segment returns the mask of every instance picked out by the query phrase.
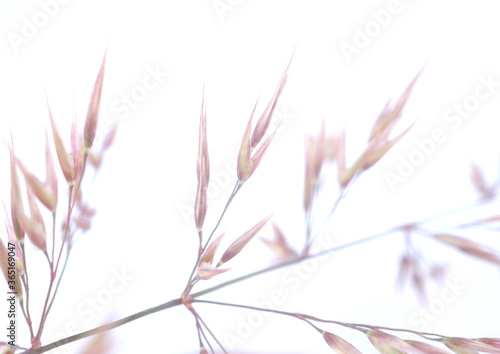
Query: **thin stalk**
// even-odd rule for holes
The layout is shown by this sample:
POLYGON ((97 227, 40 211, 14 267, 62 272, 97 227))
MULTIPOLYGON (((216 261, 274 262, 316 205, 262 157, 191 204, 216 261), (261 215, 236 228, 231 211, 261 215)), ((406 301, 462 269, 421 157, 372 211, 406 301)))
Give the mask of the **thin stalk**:
POLYGON ((202 240, 201 235, 199 235, 200 239, 200 246, 196 262, 189 277, 185 291, 189 291, 190 287, 195 284, 191 284, 195 272, 198 266, 199 261, 201 258, 202 253, 206 248, 222 220, 230 204, 234 197, 242 186, 238 181, 235 186, 230 196, 227 201, 222 213, 216 225, 212 231, 210 235, 203 248, 201 248, 202 240))
POLYGON ((66 269, 68 261, 71 248, 70 246, 68 249, 67 247, 67 252, 65 260, 62 268, 61 273, 57 282, 54 292, 54 294, 51 300, 46 312, 45 319, 46 319, 54 302, 55 298, 56 293, 57 294, 61 281, 66 269))
POLYGON ((46 352, 50 350, 69 343, 94 335, 105 332, 135 320, 160 311, 173 307, 183 304, 182 303, 181 299, 175 299, 168 302, 162 304, 139 312, 108 324, 94 328, 94 329, 77 334, 60 340, 36 349, 31 349, 23 353, 25 354, 37 354, 46 352))
POLYGON ((188 280, 187 284, 184 291, 187 292, 189 291, 191 283, 192 283, 193 275, 194 275, 197 268, 203 252, 202 243, 202 233, 201 229, 198 233, 199 239, 199 244, 197 258, 188 280))
POLYGON ((51 264, 51 271, 53 271, 54 254, 55 250, 55 241, 56 217, 56 211, 55 209, 52 213, 52 248, 50 266, 51 264))
POLYGON ((199 330, 201 333, 210 350, 210 352, 215 354, 215 352, 212 346, 200 325, 198 321, 197 322, 197 323, 199 330))
POLYGON ((203 248, 203 249, 207 249, 206 248, 214 234, 221 222, 230 204, 243 184, 242 184, 238 181, 235 186, 230 196, 227 201, 222 213, 216 225, 212 231, 210 235, 203 248))
POLYGON ((203 344, 200 330, 201 330, 199 326, 197 324, 197 333, 199 341, 200 348, 203 347, 203 344))
POLYGON ((31 317, 29 309, 29 293, 30 295, 29 288, 29 280, 28 275, 26 258, 26 254, 24 246, 24 242, 23 242, 19 244, 21 248, 22 254, 23 263, 25 278, 25 283, 24 283, 26 294, 26 312, 25 317, 27 317, 27 322, 29 325, 30 334, 32 339, 34 334, 33 330, 31 317))
POLYGON ((62 252, 69 233, 69 227, 72 209, 72 197, 74 185, 69 187, 68 209, 68 214, 66 220, 66 224, 64 229, 64 233, 63 242, 62 242, 55 268, 53 272, 53 274, 57 273, 58 268, 62 252))
POLYGON ((20 301, 20 306, 24 317, 29 327, 30 332, 31 340, 33 340, 34 336, 31 319, 28 317, 26 311, 24 307, 23 301, 20 301))
POLYGON ((39 340, 41 336, 46 318, 46 313, 50 298, 52 293, 52 289, 59 264, 60 259, 69 230, 69 226, 72 206, 71 202, 71 198, 73 190, 73 186, 69 186, 68 211, 64 233, 64 237, 63 242, 60 249, 58 259, 54 269, 54 266, 52 262, 50 280, 48 289, 43 308, 38 331, 36 337, 39 340))

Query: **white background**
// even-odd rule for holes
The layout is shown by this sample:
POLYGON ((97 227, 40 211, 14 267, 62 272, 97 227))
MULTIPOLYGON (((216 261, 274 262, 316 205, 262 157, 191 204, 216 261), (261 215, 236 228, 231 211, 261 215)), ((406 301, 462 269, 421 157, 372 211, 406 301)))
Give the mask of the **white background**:
MULTIPOLYGON (((226 231, 222 249, 252 225, 274 211, 275 219, 295 247, 303 245, 303 146, 305 133, 317 133, 323 118, 330 135, 347 126, 348 163, 352 163, 362 151, 373 122, 389 97, 396 99, 424 64, 428 63, 407 105, 400 129, 420 118, 414 128, 385 158, 360 178, 320 237, 328 244, 339 244, 474 202, 478 198, 470 182, 470 161, 477 161, 491 182, 496 176, 500 146, 498 141, 499 87, 458 125, 444 119, 445 112, 474 94, 481 79, 500 80, 498 36, 500 29, 496 1, 437 1, 228 1, 68 1, 64 3, 45 0, 17 2, 0 1, 1 42, 0 91, 0 135, 7 142, 12 129, 17 156, 44 179, 44 130, 50 127, 43 88, 47 88, 57 124, 68 145, 74 93, 79 122, 83 126, 87 102, 106 46, 108 55, 99 129, 105 133, 110 123, 119 122, 119 133, 93 186, 90 202, 97 210, 92 230, 77 241, 44 335, 43 343, 117 319, 180 296, 195 259, 197 240, 193 217, 185 215, 194 202, 199 114, 203 84, 206 89, 208 135, 212 180, 206 227, 212 230, 236 179, 234 163, 250 112, 260 93, 260 111, 270 97, 295 46, 296 51, 278 111, 286 120, 259 168, 237 196, 218 232, 226 231), (398 165, 418 148, 415 140, 428 139, 436 128, 444 130, 446 139, 392 192, 385 178, 387 172, 397 173, 398 165), (122 97, 136 93, 151 70, 161 71, 158 85, 127 110, 122 97), (106 295, 117 271, 129 275, 125 286, 107 301, 106 295), (90 309, 86 301, 97 297, 100 311, 90 309), (347 55, 341 47, 354 46, 357 53, 347 55), (354 45, 363 32, 366 37, 361 47, 354 45)), ((438 307, 446 283, 430 283, 428 305, 420 303, 409 286, 402 293, 395 290, 398 260, 403 250, 402 236, 397 234, 335 254, 302 268, 303 280, 284 269, 207 295, 207 299, 253 305, 269 299, 274 290, 282 294, 278 308, 342 321, 421 330, 415 321, 426 308, 433 318, 424 322, 426 331, 465 337, 498 337, 499 269, 416 235, 414 240, 428 260, 449 265, 447 278, 463 287, 454 301, 438 307)), ((230 352, 331 352, 319 334, 301 321, 275 316, 262 318, 248 311, 199 305, 199 312, 221 341, 238 337, 230 352), (242 339, 243 323, 255 325, 242 339)), ((180 306, 136 321, 111 332, 114 353, 154 352, 195 353, 198 347, 193 317, 180 306)), ((210 286, 268 265, 273 256, 257 238, 232 263, 233 270, 206 283, 210 286)), ((40 253, 28 245, 34 318, 39 318, 49 269, 40 253)), ((0 148, 0 195, 9 210, 9 166, 7 148, 0 148)), ((366 353, 375 351, 363 335, 324 324, 320 327, 341 335, 366 353)), ((325 214, 335 197, 335 173, 329 172, 319 208, 325 214)), ((454 231, 499 248, 498 232, 454 231)), ((433 230, 451 231, 443 227, 494 213, 494 208, 434 224, 433 230)), ((65 181, 60 173, 60 221, 66 201, 65 181)), ((19 344, 29 345, 27 326, 19 326, 19 344)), ((81 342, 60 348, 59 353, 74 353, 85 343, 81 342)), ((272 237, 269 225, 259 234, 272 237)))

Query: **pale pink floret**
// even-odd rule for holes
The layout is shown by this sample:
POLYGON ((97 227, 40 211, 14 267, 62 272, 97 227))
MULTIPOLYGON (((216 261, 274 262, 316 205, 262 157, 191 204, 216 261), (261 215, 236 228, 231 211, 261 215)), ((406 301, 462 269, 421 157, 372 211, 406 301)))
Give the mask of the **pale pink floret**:
POLYGON ((200 117, 198 150, 197 167, 197 175, 198 181, 195 200, 195 211, 194 213, 196 226, 199 232, 201 231, 207 211, 207 187, 208 189, 210 171, 209 164, 209 160, 206 125, 206 108, 204 102, 204 97, 203 97, 200 117))
POLYGON ((406 103, 409 98, 414 87, 424 68, 422 68, 407 87, 393 108, 390 108, 390 102, 391 101, 387 102, 375 123, 370 134, 369 143, 377 139, 384 140, 388 139, 389 136, 392 131, 401 118, 402 111, 406 103))
POLYGON ((17 238, 21 243, 24 242, 24 238, 25 234, 20 222, 21 215, 17 215, 20 213, 24 215, 24 211, 23 204, 17 172, 14 153, 13 151, 13 147, 11 144, 10 148, 11 182, 11 212, 12 224, 17 238))
POLYGON ((483 172, 476 163, 471 163, 471 179, 476 191, 480 194, 483 199, 489 199, 495 196, 495 185, 489 185, 485 177, 483 172))
POLYGON ((262 228, 271 218, 274 214, 271 214, 248 230, 228 247, 228 248, 224 253, 218 265, 219 266, 225 263, 237 255, 251 240, 262 228))
POLYGON ((321 127, 320 133, 318 138, 310 137, 306 137, 305 150, 305 158, 306 158, 304 193, 304 209, 306 213, 310 211, 313 197, 317 184, 323 163, 324 163, 326 156, 325 152, 326 148, 325 123, 324 120, 321 127))
POLYGON ((486 342, 490 342, 488 343, 485 342, 486 338, 482 338, 481 340, 477 340, 457 337, 452 337, 450 338, 445 338, 441 339, 442 343, 452 350, 458 353, 477 353, 475 352, 490 353, 496 354, 500 353, 500 348, 498 345, 498 339, 490 339, 486 342), (497 342, 495 345, 495 341, 497 342))
POLYGON ((382 353, 421 353, 410 345, 410 344, 399 338, 394 336, 378 330, 372 331, 366 331, 365 333, 368 337, 374 347, 382 353))
POLYGON ((494 249, 459 236, 450 235, 446 234, 437 234, 433 236, 440 241, 452 246, 467 254, 495 264, 500 266, 500 257, 494 249))
POLYGON ((27 185, 27 191, 28 201, 30 212, 30 218, 23 219, 29 224, 24 227, 30 239, 39 249, 44 250, 46 249, 46 233, 44 221, 41 213, 36 201, 34 194, 27 185))
POLYGON ((272 98, 265 109, 255 127, 254 131, 252 135, 251 144, 252 149, 256 147, 265 135, 267 131, 275 109, 277 104, 286 84, 288 76, 288 71, 293 58, 293 53, 288 64, 284 71, 272 98))
POLYGON ((65 147, 56 126, 50 106, 50 104, 47 97, 46 97, 53 136, 56 151, 61 169, 66 180, 67 180, 68 184, 73 185, 75 181, 75 175, 74 177, 73 167, 65 147))
POLYGON ((222 239, 224 235, 224 233, 211 242, 211 244, 207 247, 200 260, 200 264, 204 262, 209 264, 213 264, 213 259, 222 239))
POLYGON ((91 148, 96 134, 98 119, 100 103, 104 78, 106 56, 106 52, 102 61, 101 66, 96 79, 91 97, 88 108, 87 113, 84 130, 84 146, 87 151, 91 148))
POLYGON ((287 242, 282 230, 278 226, 278 225, 273 222, 272 225, 274 232, 275 237, 274 240, 270 240, 262 238, 262 241, 273 250, 279 260, 288 260, 297 258, 298 256, 296 252, 287 242))
POLYGON ((275 128, 273 132, 268 133, 268 129, 277 103, 286 83, 289 68, 293 55, 281 78, 277 88, 273 96, 257 123, 252 134, 252 121, 257 105, 258 99, 254 107, 246 128, 239 151, 237 162, 237 168, 238 180, 240 184, 244 183, 253 174, 260 163, 274 136, 280 124, 275 128))
POLYGON ((429 353, 436 354, 449 354, 449 352, 443 349, 438 348, 429 344, 422 342, 410 340, 409 340, 404 341, 410 345, 410 346, 414 348, 414 350, 413 351, 409 351, 409 353, 420 353, 425 354, 429 353))
POLYGON ((392 108, 388 102, 383 108, 373 127, 368 141, 368 145, 364 151, 350 168, 346 168, 345 161, 345 133, 339 137, 335 151, 337 160, 338 170, 338 180, 341 187, 346 187, 353 179, 357 175, 367 170, 380 160, 395 144, 405 136, 415 123, 411 125, 391 140, 388 140, 392 132, 401 118, 402 111, 410 95, 413 88, 423 69, 421 69, 406 89, 400 98, 392 108))
MULTIPOLYGON (((6 247, 3 242, 3 241, 0 240, 0 267, 4 277, 8 285, 9 280, 11 280, 8 276, 8 251, 6 247)), ((16 272, 15 276, 15 280, 14 289, 17 293, 17 297, 21 302, 23 298, 23 291, 18 273, 16 272)), ((8 290, 11 291, 11 289, 8 290)))
POLYGON ((9 242, 14 244, 16 249, 15 253, 16 255, 16 266, 17 272, 20 276, 25 274, 23 263, 23 257, 22 252, 13 227, 9 218, 7 214, 7 211, 4 204, 4 217, 5 225, 8 236, 8 240, 9 242))
POLYGON ((250 176, 250 165, 251 145, 251 141, 252 121, 257 105, 258 100, 254 107, 246 128, 242 141, 239 152, 237 164, 237 169, 238 179, 241 183, 247 180, 250 176))
POLYGON ((206 280, 210 279, 215 276, 226 272, 230 270, 229 268, 223 269, 215 267, 209 263, 203 262, 199 265, 197 272, 197 276, 199 279, 206 280))
POLYGON ((57 192, 52 189, 54 185, 49 185, 41 182, 38 178, 25 167, 19 159, 16 159, 18 165, 20 169, 24 176, 25 180, 27 184, 36 196, 45 207, 51 211, 55 211, 57 204, 57 192))

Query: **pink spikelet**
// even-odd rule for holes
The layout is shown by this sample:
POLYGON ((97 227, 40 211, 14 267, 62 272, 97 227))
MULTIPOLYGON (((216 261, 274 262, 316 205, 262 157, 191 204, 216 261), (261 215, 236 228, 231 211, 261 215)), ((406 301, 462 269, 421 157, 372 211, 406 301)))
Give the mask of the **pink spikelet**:
POLYGON ((195 211, 194 213, 196 226, 199 232, 201 231, 205 218, 207 210, 207 191, 210 172, 206 125, 206 108, 204 102, 204 97, 203 97, 200 117, 198 150, 197 169, 197 175, 198 181, 195 200, 195 211))

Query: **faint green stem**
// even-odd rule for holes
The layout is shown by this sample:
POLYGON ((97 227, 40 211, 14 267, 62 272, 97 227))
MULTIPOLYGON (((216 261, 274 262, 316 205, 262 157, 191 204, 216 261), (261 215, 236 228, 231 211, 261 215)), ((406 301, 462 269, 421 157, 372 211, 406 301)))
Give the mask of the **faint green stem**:
MULTIPOLYGON (((303 254, 308 254, 309 251, 312 245, 328 222, 335 212, 340 202, 345 196, 347 194, 348 188, 343 188, 339 189, 338 195, 335 201, 333 206, 328 215, 322 224, 313 237, 306 241, 305 251, 307 251, 303 254)), ((312 227, 311 225, 310 228, 312 227)))

